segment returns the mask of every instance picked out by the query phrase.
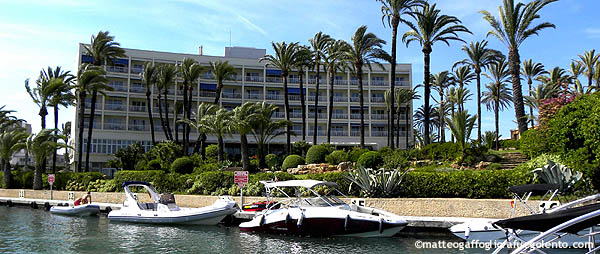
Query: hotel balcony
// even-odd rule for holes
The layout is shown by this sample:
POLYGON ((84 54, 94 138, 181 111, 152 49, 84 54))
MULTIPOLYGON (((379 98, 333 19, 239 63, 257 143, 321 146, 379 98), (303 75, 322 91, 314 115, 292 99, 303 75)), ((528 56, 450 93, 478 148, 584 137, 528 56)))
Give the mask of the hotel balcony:
POLYGON ((382 97, 371 97, 371 102, 376 103, 382 103, 386 100, 382 97))
POLYGON ((371 114, 371 119, 374 120, 386 120, 388 119, 388 115, 386 114, 371 114))
POLYGON ((272 115, 273 118, 278 118, 280 119, 285 118, 285 112, 273 112, 272 115))
POLYGON ((130 88, 130 92, 135 93, 146 93, 146 89, 145 87, 133 86, 131 87, 130 88))
POLYGON ((299 78, 288 78, 288 83, 295 84, 299 84, 299 78))
POLYGON ((245 97, 245 99, 256 100, 263 100, 262 95, 252 94, 246 94, 245 97))
MULTIPOLYGON (((318 131, 317 132, 317 136, 326 136, 326 131, 320 130, 318 131)), ((313 136, 314 132, 311 130, 309 130, 307 134, 309 136, 313 136)))
POLYGON ((120 111, 124 111, 126 109, 125 105, 119 104, 105 104, 104 106, 104 110, 120 111))
POLYGON ((266 100, 284 100, 284 96, 283 95, 275 94, 267 94, 266 96, 266 100))
POLYGON ((127 92, 127 88, 125 86, 121 85, 109 84, 110 88, 111 86, 115 92, 127 92))
MULTIPOLYGON (((309 78, 308 80, 308 84, 316 84, 316 78, 309 78)), ((324 84, 324 81, 321 77, 319 80, 319 84, 321 85, 324 84)))
POLYGON ((348 136, 348 132, 346 131, 332 131, 331 134, 331 136, 348 136))
POLYGON ((208 91, 200 91, 199 94, 200 97, 208 97, 212 98, 216 97, 216 92, 208 91))
POLYGON ((150 126, 148 125, 137 125, 131 124, 128 126, 128 130, 131 131, 150 131, 150 126))
POLYGON ((242 97, 241 93, 223 93, 222 96, 223 98, 230 99, 241 99, 242 97))
POLYGON ((348 97, 338 97, 334 96, 333 98, 334 102, 348 102, 348 97))
POLYGON ((347 119, 348 117, 348 115, 346 114, 332 114, 332 119, 347 119))
MULTIPOLYGON (((318 119, 327 119, 327 114, 325 113, 318 113, 318 119)), ((308 118, 310 119, 314 119, 315 115, 313 112, 309 112, 311 113, 308 113, 308 118)))
POLYGON ((135 112, 146 112, 147 106, 138 106, 130 105, 129 108, 130 111, 135 112))
POLYGON ((266 77, 266 82, 271 83, 282 83, 283 81, 281 77, 266 77))
MULTIPOLYGON (((382 80, 371 80, 371 86, 386 86, 390 83, 388 81, 382 80)), ((364 85, 364 80, 363 83, 364 85)))
MULTIPOLYGON (((100 129, 102 125, 99 122, 95 121, 94 121, 93 125, 93 129, 100 129)), ((89 127, 89 120, 87 119, 85 119, 84 124, 84 129, 88 129, 89 127)), ((78 124, 77 127, 79 126, 78 124)))
POLYGON ((104 129, 107 130, 122 130, 124 129, 124 125, 123 124, 109 123, 105 123, 104 125, 104 129))
POLYGON ((127 67, 117 66, 106 66, 106 71, 109 72, 123 73, 127 73, 128 72, 128 68, 127 67))
MULTIPOLYGON (((327 101, 327 97, 324 95, 319 95, 319 96, 318 100, 321 101, 327 101)), ((315 96, 308 96, 308 101, 315 101, 315 96)))
POLYGON ((337 86, 347 86, 348 82, 348 80, 341 80, 338 79, 334 80, 334 85, 337 86))
POLYGON ((353 119, 360 119, 360 114, 350 114, 350 118, 353 119))
POLYGON ((387 137, 387 133, 388 135, 387 131, 372 131, 372 136, 375 137, 387 137))
POLYGON ((301 101, 301 99, 300 95, 289 95, 288 93, 288 99, 291 101, 301 101))
POLYGON ((290 112, 290 118, 302 118, 302 114, 299 112, 290 112))
MULTIPOLYGON (((159 114, 159 112, 160 114, 159 107, 153 107, 153 113, 159 114)), ((169 113, 173 113, 174 111, 174 109, 171 105, 169 108, 169 113)), ((165 113, 166 111, 165 107, 163 105, 162 109, 162 113, 165 113)))
POLYGON ((263 77, 257 76, 246 76, 245 79, 245 81, 250 82, 262 82, 264 81, 263 77))
POLYGON ((131 73, 134 74, 139 74, 143 72, 143 68, 137 67, 132 67, 131 69, 131 73))

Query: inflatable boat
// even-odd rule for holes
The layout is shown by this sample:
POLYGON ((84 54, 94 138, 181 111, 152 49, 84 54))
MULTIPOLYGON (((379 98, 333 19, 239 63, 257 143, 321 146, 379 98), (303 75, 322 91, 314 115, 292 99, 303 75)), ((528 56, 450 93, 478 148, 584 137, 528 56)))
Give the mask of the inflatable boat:
POLYGON ((100 208, 98 205, 90 204, 84 204, 86 205, 72 206, 52 206, 49 211, 54 214, 66 215, 77 216, 89 216, 96 215, 100 212, 100 208))

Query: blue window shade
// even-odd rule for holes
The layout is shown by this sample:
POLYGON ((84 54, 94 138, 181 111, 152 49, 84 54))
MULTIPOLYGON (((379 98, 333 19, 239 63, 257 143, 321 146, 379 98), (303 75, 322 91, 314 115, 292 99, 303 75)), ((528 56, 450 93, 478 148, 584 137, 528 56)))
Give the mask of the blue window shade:
POLYGON ((92 56, 84 55, 82 55, 81 60, 82 63, 93 63, 94 59, 92 56))
POLYGON ((200 89, 203 90, 216 91, 216 84, 212 84, 200 83, 200 89))
MULTIPOLYGON (((287 89, 289 94, 298 95, 300 94, 300 88, 289 88, 287 89)), ((304 94, 306 94, 306 88, 304 88, 304 94)))
POLYGON ((113 62, 115 64, 124 65, 128 65, 129 62, 128 59, 123 59, 117 58, 119 59, 114 59, 113 62))
POLYGON ((351 127, 360 127, 360 123, 351 123, 351 127))
POLYGON ((267 69, 266 71, 266 75, 276 76, 280 76, 282 75, 282 71, 281 70, 273 69, 267 69))

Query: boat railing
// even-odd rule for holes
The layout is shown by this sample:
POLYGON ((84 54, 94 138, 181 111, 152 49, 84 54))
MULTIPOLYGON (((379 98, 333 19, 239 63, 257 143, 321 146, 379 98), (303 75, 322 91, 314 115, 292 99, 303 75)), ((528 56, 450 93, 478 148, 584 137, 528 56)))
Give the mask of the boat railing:
POLYGON ((600 199, 600 194, 596 194, 594 195, 588 196, 580 199, 569 202, 552 209, 545 211, 548 213, 550 213, 562 210, 576 206, 580 204, 586 203, 591 201, 598 200, 600 199))

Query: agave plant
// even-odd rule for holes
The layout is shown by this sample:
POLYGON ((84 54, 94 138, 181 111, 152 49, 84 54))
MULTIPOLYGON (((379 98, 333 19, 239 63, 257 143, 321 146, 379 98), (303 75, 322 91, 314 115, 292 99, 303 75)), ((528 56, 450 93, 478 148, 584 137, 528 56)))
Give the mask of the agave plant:
POLYGON ((394 197, 399 193, 402 180, 406 172, 397 169, 387 170, 384 168, 378 169, 365 168, 359 165, 357 169, 350 173, 350 175, 345 177, 351 182, 350 189, 351 189, 353 185, 357 185, 361 190, 363 196, 368 197, 394 197))
POLYGON ((571 169, 564 165, 560 163, 555 162, 549 159, 547 164, 541 168, 537 168, 531 172, 535 173, 534 177, 534 181, 538 177, 544 182, 550 184, 559 184, 559 192, 563 194, 567 193, 574 185, 577 182, 582 178, 582 173, 578 171, 574 173, 571 169))

